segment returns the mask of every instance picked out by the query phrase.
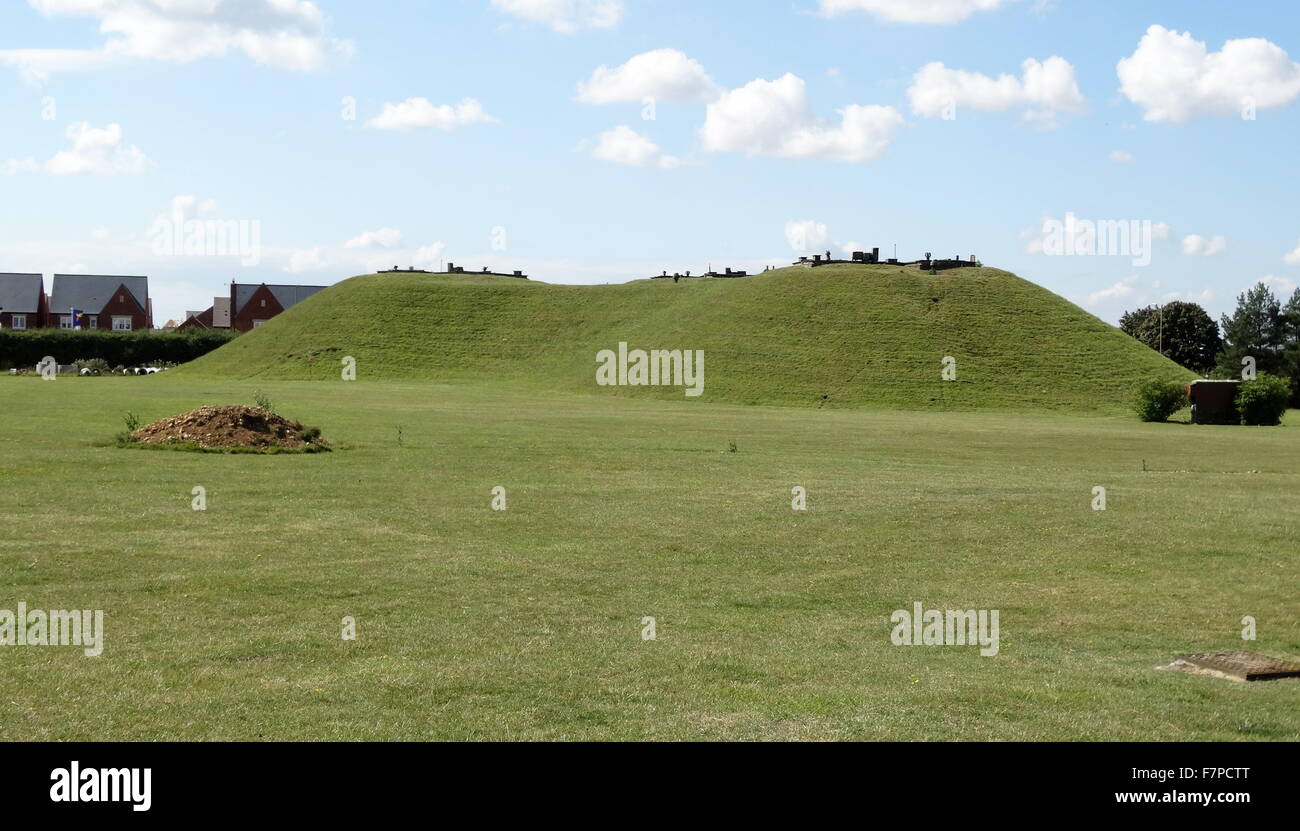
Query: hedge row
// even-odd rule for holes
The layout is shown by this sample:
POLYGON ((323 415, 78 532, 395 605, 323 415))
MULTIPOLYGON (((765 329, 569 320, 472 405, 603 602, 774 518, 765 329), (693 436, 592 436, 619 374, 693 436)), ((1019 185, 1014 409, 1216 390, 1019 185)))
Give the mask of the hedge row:
POLYGON ((192 360, 228 342, 238 334, 229 330, 189 329, 178 332, 119 332, 88 330, 68 330, 50 328, 26 330, 0 329, 0 369, 34 367, 46 356, 53 356, 60 365, 82 359, 101 358, 113 366, 131 366, 163 361, 179 364, 192 360))

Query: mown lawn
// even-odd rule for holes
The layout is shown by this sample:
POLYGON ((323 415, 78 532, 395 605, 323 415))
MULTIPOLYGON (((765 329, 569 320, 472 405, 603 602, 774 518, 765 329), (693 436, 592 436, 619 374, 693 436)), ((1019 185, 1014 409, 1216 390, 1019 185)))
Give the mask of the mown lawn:
POLYGON ((478 384, 224 381, 164 376, 145 378, 0 378, 0 608, 105 609, 107 646, 99 659, 70 647, 0 647, 0 738, 13 740, 324 739, 983 739, 1300 740, 1300 681, 1244 684, 1154 670, 1178 653, 1244 648, 1299 659, 1300 421, 1277 429, 1146 425, 1124 417, 789 409, 606 397, 548 397, 478 384), (341 449, 322 455, 238 456, 129 451, 106 446, 129 409, 146 422, 205 404, 250 403, 259 388, 289 417, 321 428, 341 449), (889 614, 916 601, 930 608, 999 609, 1001 654, 981 658, 976 647, 894 647, 889 614), (791 487, 807 488, 808 511, 791 511, 791 487), (1257 618, 1258 641, 1242 642, 1242 616, 1257 618), (508 510, 491 511, 491 489, 506 487, 508 510), (1107 511, 1092 511, 1093 486, 1107 487, 1107 511), (357 640, 340 639, 342 617, 356 617, 357 640), (642 617, 656 617, 657 640, 641 640, 642 617), (191 510, 193 487, 207 489, 207 511, 191 510))

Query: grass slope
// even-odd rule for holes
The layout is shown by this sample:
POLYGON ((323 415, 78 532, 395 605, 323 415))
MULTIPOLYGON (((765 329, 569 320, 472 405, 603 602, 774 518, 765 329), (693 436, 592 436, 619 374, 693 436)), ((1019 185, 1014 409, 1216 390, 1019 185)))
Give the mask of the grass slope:
POLYGON ((739 279, 644 280, 609 286, 564 286, 485 276, 443 277, 418 274, 365 275, 347 280, 316 295, 261 327, 182 369, 183 374, 220 378, 336 379, 343 355, 357 358, 358 380, 482 380, 540 390, 681 399, 680 387, 597 388, 595 352, 627 342, 631 348, 704 349, 706 390, 698 401, 753 404, 941 409, 1022 408, 1113 411, 1127 407, 1135 385, 1146 376, 1190 377, 1190 373, 1060 297, 1008 272, 987 268, 928 273, 882 266, 841 265, 814 269, 783 269, 739 279), (957 359, 958 381, 940 381, 943 356, 957 359))
POLYGON ((488 384, 217 381, 164 375, 142 378, 0 379, 0 609, 104 609, 107 645, 98 659, 71 647, 0 646, 0 735, 9 740, 302 739, 1003 739, 1300 740, 1300 681, 1245 684, 1154 670, 1178 653, 1245 648, 1292 659, 1300 657, 1296 495, 1300 457, 1294 410, 1285 428, 1202 427, 1054 414, 833 411, 536 395, 488 384), (117 431, 127 408, 147 421, 213 402, 248 402, 260 386, 283 414, 317 423, 344 448, 323 456, 238 456, 132 452, 93 444, 117 431), (929 608, 1000 609, 1001 653, 984 659, 974 647, 892 646, 890 613, 919 600, 929 608), (1241 641, 1242 616, 1257 618, 1259 641, 1241 641), (791 511, 792 486, 807 487, 808 511, 791 511), (508 510, 490 510, 490 490, 507 488, 508 510), (1090 509, 1095 485, 1108 487, 1107 511, 1090 509), (642 641, 640 620, 656 616, 658 640, 642 641), (207 511, 191 511, 192 487, 207 488, 207 511), (356 617, 358 640, 340 639, 342 617, 356 617))

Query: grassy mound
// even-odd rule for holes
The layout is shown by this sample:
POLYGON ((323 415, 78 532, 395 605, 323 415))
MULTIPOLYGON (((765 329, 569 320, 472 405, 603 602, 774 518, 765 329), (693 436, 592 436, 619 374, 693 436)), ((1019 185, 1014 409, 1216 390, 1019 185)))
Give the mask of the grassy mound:
POLYGON ((644 280, 609 286, 563 286, 500 277, 391 274, 358 276, 323 291, 260 327, 179 370, 190 377, 309 379, 339 379, 343 357, 355 357, 358 380, 490 381, 534 390, 683 400, 680 387, 600 387, 595 384, 596 352, 627 342, 630 347, 706 351, 704 402, 919 409, 1027 408, 1117 412, 1128 408, 1135 386, 1148 377, 1189 378, 1192 374, 1064 299, 1011 273, 991 268, 961 269, 937 274, 886 266, 839 265, 812 269, 780 269, 741 279, 644 280), (957 380, 940 380, 945 356, 956 359, 957 380))

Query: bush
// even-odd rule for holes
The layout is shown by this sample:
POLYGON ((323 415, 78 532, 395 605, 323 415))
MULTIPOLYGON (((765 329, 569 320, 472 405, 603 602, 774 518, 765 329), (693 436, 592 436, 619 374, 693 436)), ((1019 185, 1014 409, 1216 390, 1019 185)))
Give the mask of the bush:
POLYGON ((174 332, 139 331, 131 332, 116 332, 96 330, 65 330, 54 328, 24 330, 0 329, 0 369, 33 367, 46 355, 55 356, 59 363, 70 363, 72 356, 81 356, 85 359, 101 359, 114 366, 159 365, 166 362, 178 364, 192 360, 229 342, 237 333, 228 330, 190 329, 174 332))
POLYGON ((1135 401, 1135 409, 1141 420, 1149 422, 1163 422, 1176 412, 1190 403, 1182 383, 1178 381, 1165 381, 1157 379, 1152 379, 1145 382, 1139 387, 1135 401))
POLYGON ((1287 407, 1291 392, 1290 385, 1286 379, 1262 373, 1252 380, 1245 381, 1240 385, 1236 398, 1236 406, 1241 415, 1242 424, 1250 425, 1278 425, 1287 407))
POLYGON ((105 360, 101 358, 93 358, 89 359, 81 358, 73 362, 82 370, 90 370, 90 374, 95 375, 106 375, 112 373, 112 366, 105 360))

